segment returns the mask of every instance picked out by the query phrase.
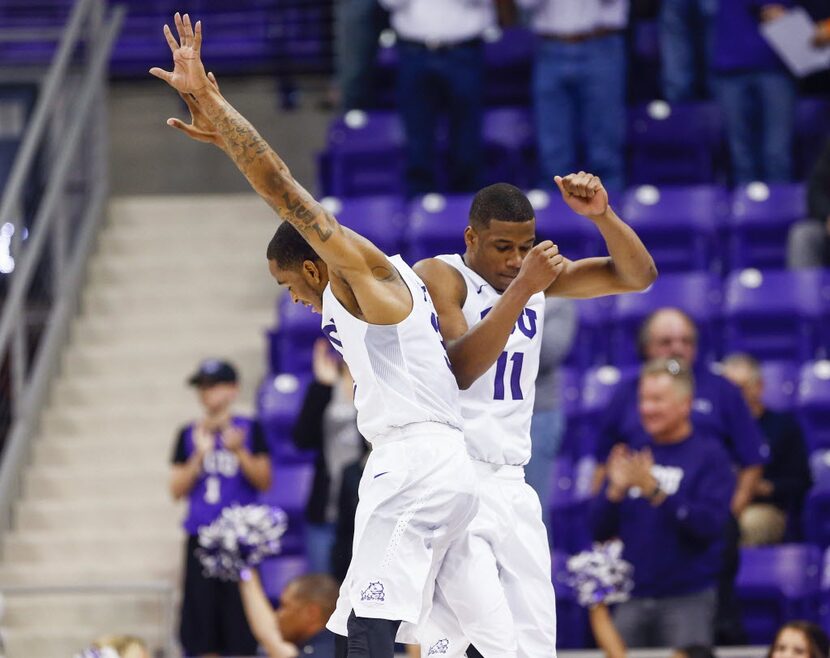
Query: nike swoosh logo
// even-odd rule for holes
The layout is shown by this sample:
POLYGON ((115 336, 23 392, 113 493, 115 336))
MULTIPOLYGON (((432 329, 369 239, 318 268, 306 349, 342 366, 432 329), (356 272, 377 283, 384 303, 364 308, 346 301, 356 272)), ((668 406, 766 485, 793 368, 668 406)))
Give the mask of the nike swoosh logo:
POLYGON ((477 294, 481 294, 481 293, 483 289, 487 284, 485 283, 480 286, 477 291, 477 294))
POLYGON ((385 471, 387 472, 384 472, 377 474, 372 478, 375 479, 389 473, 389 471, 385 471))

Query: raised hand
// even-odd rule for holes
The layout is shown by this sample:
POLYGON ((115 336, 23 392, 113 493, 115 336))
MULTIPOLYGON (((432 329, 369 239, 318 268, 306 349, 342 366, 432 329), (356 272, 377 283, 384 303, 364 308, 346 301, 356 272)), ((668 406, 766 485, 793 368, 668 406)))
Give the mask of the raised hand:
POLYGON ((181 16, 178 12, 173 16, 179 39, 178 43, 173 36, 169 27, 165 24, 163 31, 173 56, 174 67, 172 72, 156 67, 150 69, 149 73, 163 80, 182 94, 194 93, 202 89, 210 83, 201 60, 200 53, 202 39, 201 22, 197 21, 194 31, 188 14, 181 16))
POLYGON ((580 170, 578 174, 570 174, 564 177, 555 176, 554 180, 568 206, 577 213, 589 218, 602 216, 608 208, 609 204, 607 192, 598 177, 580 170))
MULTIPOLYGON (((191 94, 179 93, 189 110, 191 117, 191 124, 186 124, 178 118, 171 118, 167 120, 167 125, 177 129, 196 141, 213 144, 223 149, 225 145, 222 137, 191 94)), ((206 76, 214 88, 219 91, 218 84, 213 73, 209 72, 206 76)))
POLYGON ((203 456, 212 451, 214 448, 215 443, 213 434, 201 425, 197 425, 194 429, 194 444, 198 453, 203 456))
POLYGON ((244 433, 241 428, 234 426, 229 426, 222 432, 222 442, 226 450, 235 453, 240 451, 244 446, 244 433))
POLYGON ((545 240, 532 248, 523 261, 517 280, 526 285, 535 293, 544 291, 554 282, 561 272, 565 264, 564 257, 560 254, 557 246, 549 240, 545 240))

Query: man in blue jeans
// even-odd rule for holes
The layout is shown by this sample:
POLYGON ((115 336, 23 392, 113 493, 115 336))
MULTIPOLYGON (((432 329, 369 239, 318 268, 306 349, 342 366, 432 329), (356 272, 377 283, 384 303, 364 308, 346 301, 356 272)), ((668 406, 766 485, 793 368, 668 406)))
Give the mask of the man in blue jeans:
POLYGON ((584 169, 600 177, 608 191, 622 190, 624 185, 625 100, 627 57, 623 32, 627 24, 629 0, 516 0, 519 6, 529 11, 531 25, 538 38, 533 87, 541 182, 543 187, 550 187, 551 173, 584 169))
MULTIPOLYGON (((432 0, 380 0, 381 5, 390 11, 391 24, 397 35, 399 58, 398 81, 399 106, 406 133, 406 163, 407 194, 416 195, 436 191, 438 184, 435 176, 436 160, 435 144, 439 115, 447 113, 449 132, 449 159, 448 184, 450 192, 472 192, 478 190, 482 159, 482 127, 484 80, 483 35, 486 30, 495 26, 495 13, 493 0, 442 0, 440 5, 432 0)), ((568 171, 567 166, 549 171, 568 171)))
POLYGON ((659 25, 662 90, 665 100, 671 103, 690 101, 712 95, 714 86, 711 77, 713 23, 717 10, 718 0, 662 0, 660 4, 659 25))
POLYGON ((779 18, 793 2, 789 0, 730 0, 719 2, 715 23, 713 68, 716 75, 718 95, 725 121, 731 158, 733 183, 740 184, 755 181, 782 182, 792 178, 793 133, 796 92, 795 83, 778 57, 760 34, 760 24, 779 18))

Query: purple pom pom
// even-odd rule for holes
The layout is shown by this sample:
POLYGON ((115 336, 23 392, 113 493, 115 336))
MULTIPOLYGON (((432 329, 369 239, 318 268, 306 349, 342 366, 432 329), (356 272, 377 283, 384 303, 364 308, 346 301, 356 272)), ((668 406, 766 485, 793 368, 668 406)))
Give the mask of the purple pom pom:
POLYGON ((621 541, 615 540, 604 544, 596 543, 591 551, 584 551, 569 558, 567 565, 569 573, 567 583, 576 590, 580 606, 589 607, 602 603, 609 604, 628 601, 633 585, 631 575, 633 571, 632 565, 621 558, 623 545, 621 541))
POLYGON ((280 539, 287 529, 287 516, 281 509, 262 505, 254 505, 242 506, 234 505, 223 510, 221 515, 212 524, 199 528, 199 547, 196 552, 207 575, 225 580, 237 581, 243 571, 254 567, 267 557, 278 554, 281 549, 280 539))

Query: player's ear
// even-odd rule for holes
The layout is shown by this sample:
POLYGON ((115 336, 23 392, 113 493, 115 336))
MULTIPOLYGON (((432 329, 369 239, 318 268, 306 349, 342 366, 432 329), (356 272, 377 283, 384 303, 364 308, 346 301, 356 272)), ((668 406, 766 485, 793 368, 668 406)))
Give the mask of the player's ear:
POLYGON ((472 250, 476 248, 479 239, 479 235, 473 227, 468 225, 464 231, 464 237, 465 243, 468 249, 472 250))
POLYGON ((309 260, 305 260, 302 264, 301 269, 303 276, 310 282, 314 284, 319 284, 322 279, 322 274, 320 268, 320 263, 309 260))

